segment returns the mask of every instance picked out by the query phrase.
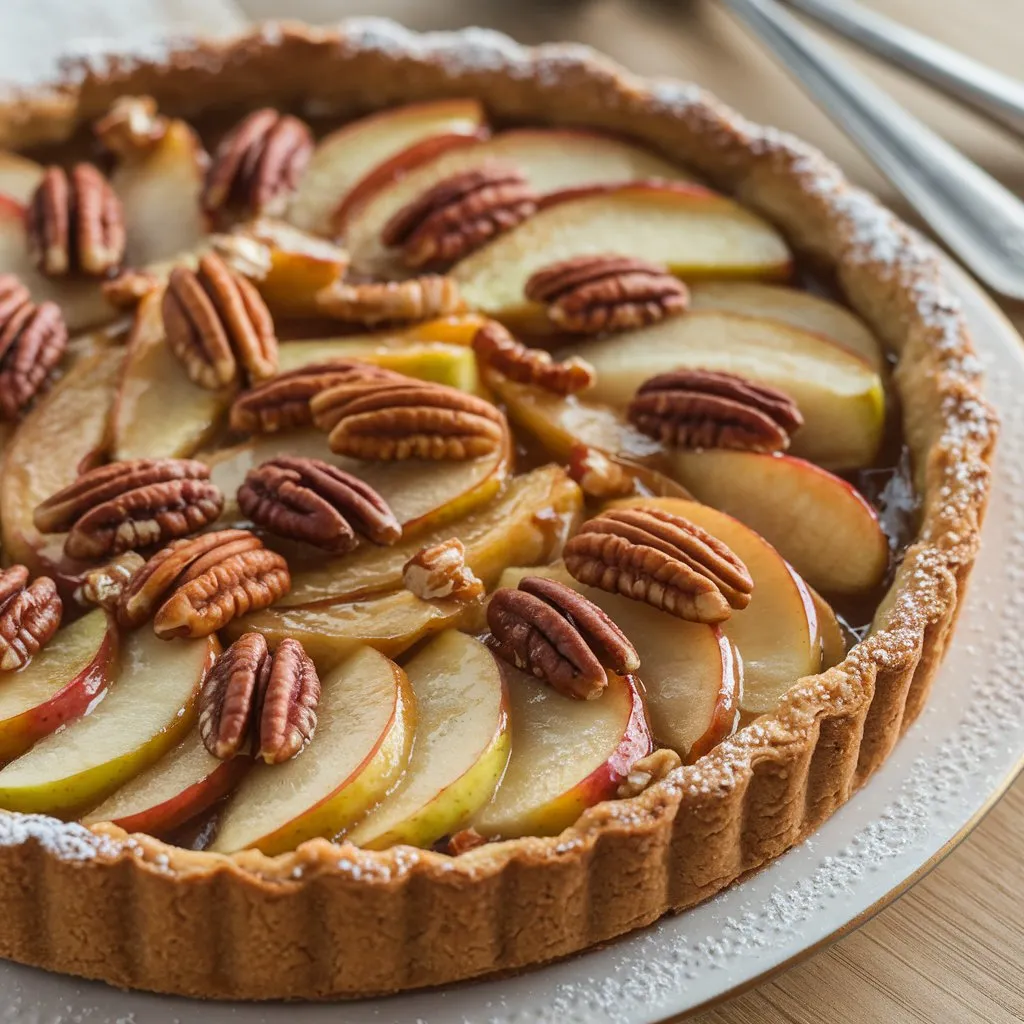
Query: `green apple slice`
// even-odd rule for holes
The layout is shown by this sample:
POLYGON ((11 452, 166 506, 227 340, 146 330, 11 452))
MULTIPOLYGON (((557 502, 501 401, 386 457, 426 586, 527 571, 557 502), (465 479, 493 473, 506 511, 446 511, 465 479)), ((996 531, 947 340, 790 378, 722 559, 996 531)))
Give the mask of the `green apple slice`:
POLYGON ((492 796, 508 762, 511 742, 506 695, 502 675, 492 653, 482 642, 452 629, 436 637, 405 666, 416 700, 418 718, 412 755, 400 786, 343 837, 355 845, 380 850, 400 843, 425 847, 462 827, 492 796))

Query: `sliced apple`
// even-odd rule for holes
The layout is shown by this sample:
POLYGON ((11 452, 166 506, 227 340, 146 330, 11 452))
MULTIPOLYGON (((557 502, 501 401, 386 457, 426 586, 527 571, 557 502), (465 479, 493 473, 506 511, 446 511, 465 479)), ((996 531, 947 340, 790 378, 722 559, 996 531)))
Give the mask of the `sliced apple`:
POLYGON ((838 303, 799 289, 778 285, 741 281, 697 281, 691 287, 691 310, 716 310, 764 319, 774 319, 808 332, 821 334, 867 360, 876 371, 882 372, 886 362, 884 351, 878 339, 858 317, 838 303))
POLYGON ((667 320, 651 327, 577 345, 571 351, 593 364, 598 378, 587 399, 624 410, 642 383, 652 376, 685 366, 731 372, 782 390, 796 401, 806 423, 793 437, 791 452, 832 468, 853 468, 872 464, 881 444, 885 419, 885 397, 882 379, 864 360, 825 338, 780 323, 735 314, 707 311, 667 320))
POLYGON ((175 746, 195 722, 198 691, 219 647, 216 639, 162 641, 149 629, 141 629, 125 637, 117 678, 107 689, 102 699, 88 714, 70 721, 64 729, 41 740, 32 749, 0 771, 0 808, 29 813, 44 813, 63 817, 92 807, 175 746))
MULTIPOLYGON (((597 183, 605 185, 642 180, 689 181, 689 176, 683 170, 646 149, 613 136, 582 130, 529 128, 506 131, 490 139, 447 151, 384 187, 348 215, 343 235, 357 271, 391 277, 401 266, 381 242, 381 231, 394 214, 445 178, 479 166, 484 161, 495 160, 516 166, 525 175, 537 194, 557 193, 597 183)), ((706 190, 694 186, 693 194, 710 195, 706 190)), ((638 223, 637 231, 644 234, 645 228, 638 223)), ((471 300, 470 305, 477 309, 478 304, 471 300)), ((549 262, 561 257, 552 256, 549 262)))
POLYGON ((117 314, 103 296, 98 280, 85 278, 49 278, 38 271, 30 259, 25 226, 26 211, 22 204, 0 193, 0 273, 10 273, 16 275, 28 289, 36 302, 53 301, 61 307, 69 332, 75 333, 113 320, 117 314))
POLYGON ((205 238, 208 228, 199 200, 205 174, 206 156, 198 136, 185 121, 172 119, 167 122, 165 134, 154 146, 122 161, 112 173, 111 182, 123 205, 127 230, 126 265, 139 267, 157 263, 196 249, 205 238))
POLYGON ((481 641, 452 629, 435 638, 405 666, 416 700, 418 718, 412 754, 400 785, 343 837, 352 844, 372 849, 382 849, 401 843, 424 848, 460 828, 491 799, 508 763, 511 744, 507 698, 501 672, 492 653, 481 641))
POLYGON ((321 836, 331 838, 350 826, 390 792, 406 765, 415 724, 415 699, 403 670, 372 648, 360 647, 323 678, 317 728, 312 742, 298 757, 277 766, 258 764, 245 778, 224 811, 211 850, 226 853, 254 847, 270 855, 290 851, 306 840, 321 836))
POLYGON ((494 501, 469 513, 463 518, 403 540, 391 548, 365 544, 341 558, 304 558, 308 565, 292 558, 292 588, 275 606, 284 607, 354 599, 401 588, 403 567, 420 549, 457 536, 465 546, 465 564, 490 587, 509 564, 534 564, 550 562, 574 528, 583 507, 580 489, 558 466, 548 465, 513 478, 502 494, 494 501))
POLYGON ((796 457, 737 451, 671 452, 672 472, 697 499, 738 518, 776 547, 810 585, 831 595, 865 593, 880 584, 889 565, 889 544, 875 511, 851 484, 814 464, 796 457))
POLYGON ((52 572, 63 563, 63 535, 42 536, 33 524, 33 511, 43 500, 72 482, 83 465, 88 465, 107 445, 109 411, 114 398, 124 355, 121 350, 102 350, 78 362, 26 416, 7 449, 0 485, 0 518, 5 556, 11 561, 24 563, 35 573, 52 572))
POLYGON ((509 696, 513 747, 506 772, 491 802, 472 818, 471 825, 485 837, 512 838, 524 835, 556 835, 573 823, 586 808, 611 797, 634 763, 651 752, 652 742, 639 685, 633 678, 609 675, 609 685, 598 700, 582 701, 565 697, 547 685, 509 665, 502 664, 509 696))
POLYGON ((0 673, 0 761, 7 762, 21 755, 37 741, 71 720, 83 715, 110 682, 117 665, 118 636, 116 630, 103 611, 94 610, 58 631, 46 646, 21 671, 0 673))
POLYGON ((84 825, 108 821, 130 832, 140 832, 160 837, 164 836, 207 809, 234 789, 254 762, 243 756, 222 762, 208 752, 197 729, 192 729, 178 745, 115 792, 82 819, 84 825))
POLYGON ((829 669, 843 661, 847 652, 847 637, 835 613, 827 603, 817 592, 812 590, 812 597, 821 628, 822 640, 822 657, 821 672, 829 669))
POLYGON ((386 500, 408 536, 459 517, 495 496, 511 472, 508 452, 497 452, 468 461, 438 463, 421 460, 390 462, 364 462, 333 454, 328 447, 326 435, 313 429, 262 436, 242 445, 206 456, 199 455, 211 466, 211 479, 227 498, 222 520, 231 521, 241 516, 233 497, 250 469, 276 456, 289 455, 322 459, 355 475, 371 486, 386 500))
POLYGON ((454 98, 407 105, 377 113, 348 124, 320 139, 290 205, 288 219, 299 228, 328 235, 334 234, 338 224, 336 213, 347 197, 357 190, 368 196, 375 187, 381 187, 438 150, 486 134, 485 115, 479 100, 454 98))
POLYGON ((0 194, 9 198, 20 204, 27 205, 33 196, 45 171, 42 165, 21 155, 8 151, 0 151, 0 194))
POLYGON ((233 396, 233 389, 211 391, 194 385, 168 346, 164 332, 161 310, 161 291, 153 291, 139 305, 126 351, 125 362, 112 415, 113 459, 188 457, 210 440, 224 419, 233 396))
POLYGON ((444 629, 458 625, 467 608, 464 604, 450 601, 424 601, 407 591, 397 591, 380 597, 297 608, 276 606, 232 621, 225 629, 225 636, 232 641, 245 632, 253 630, 263 633, 273 648, 287 636, 299 640, 318 665, 334 665, 360 647, 368 644, 390 657, 396 657, 422 639, 444 629))

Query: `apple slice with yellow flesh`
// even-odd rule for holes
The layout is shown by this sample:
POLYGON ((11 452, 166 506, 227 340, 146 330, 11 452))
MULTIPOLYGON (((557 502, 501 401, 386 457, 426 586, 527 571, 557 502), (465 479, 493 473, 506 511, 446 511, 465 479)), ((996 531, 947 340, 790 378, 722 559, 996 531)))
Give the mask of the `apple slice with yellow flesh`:
POLYGON ((575 822, 586 808, 612 797, 635 762, 653 750, 640 685, 634 678, 609 674, 609 684, 597 700, 583 701, 569 698, 524 672, 503 663, 509 700, 513 745, 508 767, 494 797, 469 822, 483 836, 497 838, 556 835, 575 822))
POLYGON ((655 375, 684 367, 730 372, 783 391, 796 402, 806 422, 792 439, 791 452, 832 468, 854 468, 872 464, 881 444, 885 419, 885 392, 880 376, 865 360, 823 337, 774 321, 708 310, 670 319, 643 329, 575 345, 571 352, 589 361, 598 377, 587 398, 624 411, 642 383, 655 375))
POLYGON ((253 763, 248 757, 237 757, 223 762, 208 752, 197 729, 192 729, 178 745, 115 792, 82 819, 83 823, 111 822, 127 831, 163 836, 208 808, 234 789, 253 763))
POLYGON ((825 671, 843 661, 848 649, 847 638, 837 617, 825 600, 816 591, 811 590, 812 598, 819 621, 822 637, 822 658, 821 671, 825 671))
POLYGON ((198 691, 220 647, 215 637, 193 640, 162 641, 146 627, 125 637, 117 675, 100 701, 85 715, 70 721, 62 731, 43 738, 24 755, 0 770, 0 808, 29 813, 43 813, 64 817, 94 806, 175 746, 195 723, 198 691))
POLYGON ((368 644, 390 657, 397 657, 422 639, 446 628, 457 626, 466 612, 466 605, 453 601, 426 601, 404 589, 381 596, 302 607, 272 607, 232 621, 223 632, 230 642, 249 630, 265 634, 270 647, 275 647, 287 636, 299 640, 318 665, 334 665, 360 647, 368 644))
POLYGON ((0 194, 27 206, 42 178, 44 171, 43 166, 36 162, 19 154, 8 151, 0 151, 0 194))
POLYGON ((124 353, 114 349, 101 351, 78 362, 28 413, 7 448, 0 485, 0 518, 5 556, 11 561, 26 564, 34 574, 54 572, 63 562, 64 535, 42 536, 32 523, 35 506, 75 480, 83 463, 87 465, 107 447, 109 413, 119 380, 124 353))
POLYGON ((868 361, 877 372, 882 372, 886 362, 884 351, 880 342, 866 325, 852 312, 835 302, 802 290, 781 285, 744 281, 697 281, 691 287, 690 309, 698 311, 714 310, 765 319, 777 320, 804 331, 819 334, 839 344, 868 361))
POLYGON ((390 548, 364 544, 341 558, 307 557, 308 567, 292 558, 292 590, 275 604, 279 608, 353 599, 402 588, 403 567, 419 550, 457 536, 465 547, 465 564, 489 587, 509 564, 542 564, 554 557, 573 530, 582 510, 582 493, 561 467, 550 464, 513 478, 498 498, 457 520, 404 540, 390 548))
POLYGON ((102 610, 94 610, 59 630, 42 650, 21 671, 0 673, 0 762, 8 762, 20 756, 36 742, 66 723, 84 714, 96 698, 109 684, 116 670, 118 645, 117 631, 102 610))
POLYGON ((485 314, 540 330, 551 329, 543 307, 526 300, 523 287, 533 273, 556 262, 582 255, 614 253, 664 264, 674 273, 686 277, 710 276, 780 278, 789 275, 791 256, 784 240, 773 227, 732 200, 695 185, 646 182, 566 198, 549 204, 523 223, 462 260, 451 272, 468 304, 485 314))
POLYGON ((321 459, 356 476, 375 489, 387 502, 408 536, 459 517, 490 500, 497 494, 511 472, 509 452, 499 451, 472 460, 443 462, 412 460, 393 462, 365 462, 333 454, 328 447, 326 434, 313 430, 298 430, 263 436, 242 445, 206 456, 199 455, 211 466, 211 481, 219 487, 227 499, 222 520, 231 521, 241 515, 233 498, 249 470, 272 458, 284 455, 321 459))
POLYGON ((327 235, 334 234, 336 209, 357 187, 364 191, 375 180, 382 186, 416 163, 423 144, 436 147, 473 138, 485 132, 485 115, 481 104, 475 99, 453 98, 406 105, 368 116, 348 124, 321 139, 316 147, 289 208, 288 219, 299 228, 327 235))
POLYGON ((254 847, 269 855, 294 850, 301 842, 318 837, 332 838, 359 819, 391 790, 406 766, 416 721, 416 701, 404 671, 374 649, 362 646, 322 678, 322 695, 317 711, 317 726, 312 741, 297 757, 276 766, 258 764, 249 772, 224 810, 211 850, 226 853, 254 847))
POLYGON ((372 849, 383 849, 400 843, 425 847, 462 827, 492 796, 508 763, 511 744, 507 699, 501 672, 492 652, 479 640, 451 629, 436 637, 405 666, 418 708, 415 742, 402 783, 343 837, 350 843, 372 849))
POLYGON ((140 303, 126 349, 125 362, 112 415, 112 455, 115 460, 146 458, 177 458, 190 456, 210 440, 225 417, 234 393, 232 389, 213 391, 195 386, 167 344, 161 312, 162 289, 147 294, 140 303))
POLYGON ((810 462, 790 456, 742 451, 709 450, 670 452, 671 472, 697 499, 738 518, 771 543, 812 586, 831 595, 865 593, 880 584, 889 566, 890 547, 875 510, 851 484, 810 462))

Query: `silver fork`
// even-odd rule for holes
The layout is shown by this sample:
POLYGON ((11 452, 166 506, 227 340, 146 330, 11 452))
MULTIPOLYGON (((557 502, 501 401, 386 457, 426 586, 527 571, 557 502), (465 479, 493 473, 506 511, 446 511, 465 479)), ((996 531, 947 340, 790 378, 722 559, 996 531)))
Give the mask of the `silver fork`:
POLYGON ((1024 204, 1007 189, 909 113, 796 20, 774 0, 722 0, 849 135, 957 255, 993 290, 1016 300, 1024 300, 1024 204))

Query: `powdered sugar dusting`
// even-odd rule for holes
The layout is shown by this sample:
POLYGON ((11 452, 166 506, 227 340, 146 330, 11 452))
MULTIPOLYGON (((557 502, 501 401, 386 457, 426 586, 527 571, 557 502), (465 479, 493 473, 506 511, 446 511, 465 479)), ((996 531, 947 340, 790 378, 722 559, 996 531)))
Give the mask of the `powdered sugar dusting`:
POLYGON ((114 857, 125 848, 125 844, 113 840, 108 837, 94 834, 79 824, 73 823, 64 823, 42 815, 15 815, 0 812, 0 847, 20 845, 27 842, 35 842, 49 853, 64 860, 79 861, 91 860, 101 855, 114 857))

